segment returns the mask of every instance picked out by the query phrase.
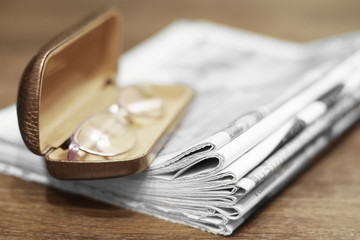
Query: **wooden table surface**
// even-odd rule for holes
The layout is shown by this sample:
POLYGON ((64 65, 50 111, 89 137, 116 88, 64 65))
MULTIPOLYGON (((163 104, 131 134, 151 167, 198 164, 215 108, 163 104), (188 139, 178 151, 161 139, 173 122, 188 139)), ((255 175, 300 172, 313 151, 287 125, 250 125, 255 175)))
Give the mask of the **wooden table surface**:
MULTIPOLYGON (((204 19, 279 38, 301 42, 343 33, 360 30, 360 1, 352 0, 348 1, 324 0, 312 1, 260 0, 256 1, 216 0, 179 0, 167 1, 163 0, 103 1, 17 1, 0 0, 0 108, 15 102, 19 79, 26 64, 39 47, 56 34, 90 14, 104 8, 111 6, 119 7, 123 11, 125 22, 125 49, 129 49, 178 18, 204 19)), ((234 239, 360 239, 360 124, 356 124, 347 134, 326 150, 312 167, 232 235, 234 239)), ((23 181, 10 176, 0 175, 0 237, 4 239, 103 239, 217 239, 222 237, 188 227, 112 206, 47 187, 23 181)))

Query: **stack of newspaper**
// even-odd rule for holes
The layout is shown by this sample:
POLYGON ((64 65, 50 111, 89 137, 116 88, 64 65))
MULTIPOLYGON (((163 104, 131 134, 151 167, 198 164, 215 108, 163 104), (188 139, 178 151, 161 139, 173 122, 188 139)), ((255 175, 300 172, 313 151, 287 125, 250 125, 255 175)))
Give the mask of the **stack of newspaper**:
POLYGON ((181 223, 217 234, 229 235, 265 201, 275 194, 306 167, 315 155, 358 120, 360 113, 360 54, 357 50, 360 46, 360 33, 355 33, 303 44, 290 43, 206 22, 178 21, 125 55, 120 61, 119 84, 149 83, 164 84, 182 83, 190 86, 197 92, 194 100, 179 127, 169 139, 158 156, 146 171, 140 174, 122 178, 86 181, 64 181, 52 178, 48 175, 42 158, 29 152, 22 142, 16 120, 15 105, 0 111, 0 172, 17 176, 26 180, 38 182, 176 222, 181 223))

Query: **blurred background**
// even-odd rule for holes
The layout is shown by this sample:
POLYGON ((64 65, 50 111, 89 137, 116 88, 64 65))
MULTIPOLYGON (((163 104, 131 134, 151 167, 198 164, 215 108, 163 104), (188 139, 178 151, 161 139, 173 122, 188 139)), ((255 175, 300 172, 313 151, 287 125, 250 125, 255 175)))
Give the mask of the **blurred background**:
POLYGON ((125 40, 123 44, 125 51, 157 32, 172 22, 178 19, 198 19, 207 20, 290 41, 304 42, 352 31, 360 30, 360 1, 355 0, 339 1, 334 0, 298 1, 274 0, 275 1, 260 0, 256 1, 246 0, 122 0, 113 1, 75 0, 49 1, 43 0, 0 0, 0 109, 16 101, 17 86, 23 70, 29 60, 41 46, 55 35, 93 13, 109 7, 118 7, 123 13, 125 22, 124 27, 125 40))

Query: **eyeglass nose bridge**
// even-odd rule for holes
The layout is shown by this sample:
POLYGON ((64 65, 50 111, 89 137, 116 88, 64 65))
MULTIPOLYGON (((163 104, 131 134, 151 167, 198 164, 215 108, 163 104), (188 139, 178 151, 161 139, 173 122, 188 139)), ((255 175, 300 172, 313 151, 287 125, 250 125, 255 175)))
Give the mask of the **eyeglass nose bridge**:
POLYGON ((127 109, 127 108, 120 107, 118 104, 112 104, 108 110, 112 115, 123 124, 131 124, 133 123, 133 119, 130 112, 127 109))

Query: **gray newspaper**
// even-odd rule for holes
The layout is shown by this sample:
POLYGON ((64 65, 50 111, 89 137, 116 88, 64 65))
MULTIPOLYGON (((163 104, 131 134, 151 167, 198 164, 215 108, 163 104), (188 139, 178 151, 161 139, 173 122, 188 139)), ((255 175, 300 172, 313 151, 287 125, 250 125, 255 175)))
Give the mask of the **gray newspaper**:
POLYGON ((360 54, 358 53, 360 34, 355 33, 304 44, 291 43, 206 22, 185 20, 176 22, 152 38, 127 53, 119 62, 118 84, 125 85, 143 83, 170 84, 180 83, 191 86, 195 91, 195 97, 179 127, 169 138, 150 167, 141 174, 122 178, 87 181, 61 181, 48 175, 43 159, 29 152, 23 144, 17 127, 15 107, 11 106, 0 111, 0 172, 91 197, 105 202, 135 210, 218 234, 229 235, 266 200, 273 196, 310 164, 311 158, 358 120, 360 112, 359 70, 360 54))

